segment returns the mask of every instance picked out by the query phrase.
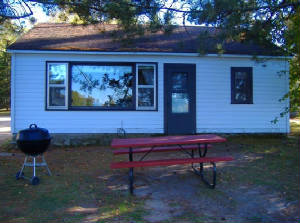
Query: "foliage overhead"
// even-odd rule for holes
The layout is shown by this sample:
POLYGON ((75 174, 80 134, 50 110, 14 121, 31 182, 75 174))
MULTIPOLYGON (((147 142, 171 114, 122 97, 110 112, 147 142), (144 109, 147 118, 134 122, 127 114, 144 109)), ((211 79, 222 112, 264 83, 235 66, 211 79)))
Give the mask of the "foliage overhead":
POLYGON ((290 53, 292 53, 294 56, 290 61, 289 78, 290 76, 290 90, 288 95, 290 98, 291 111, 296 111, 299 109, 300 103, 300 59, 299 55, 300 51, 300 17, 300 10, 299 8, 296 14, 295 14, 289 19, 287 24, 288 28, 287 32, 285 37, 287 41, 287 47, 290 53))
POLYGON ((6 52, 6 49, 8 45, 15 41, 18 35, 22 32, 22 28, 14 24, 9 20, 8 20, 3 21, 0 25, 0 108, 7 108, 11 105, 9 105, 10 101, 9 102, 10 94, 10 54, 6 52))
POLYGON ((225 41, 231 41, 254 42, 259 44, 268 46, 276 44, 286 48, 288 44, 285 37, 287 29, 287 23, 295 14, 300 5, 300 0, 167 0, 106 0, 21 0, 27 5, 41 3, 46 12, 53 15, 59 13, 61 18, 67 19, 68 15, 76 15, 76 20, 87 24, 91 23, 112 22, 118 23, 124 30, 126 34, 123 38, 132 38, 138 35, 143 35, 145 31, 155 32, 162 29, 167 33, 172 31, 172 24, 185 24, 189 22, 193 24, 213 26, 221 28, 222 32, 219 32, 219 39, 225 41))
POLYGON ((187 21, 193 24, 203 24, 216 27, 220 27, 223 31, 220 37, 225 41, 231 40, 240 41, 248 41, 266 45, 275 43, 285 47, 287 43, 284 37, 287 27, 287 23, 295 14, 300 5, 300 0, 197 0, 171 0, 167 1, 159 0, 58 0, 31 0, 31 2, 43 3, 45 11, 50 14, 59 9, 68 14, 75 14, 79 16, 80 20, 86 23, 96 23, 116 21, 126 32, 128 38, 132 37, 136 35, 141 35, 146 31, 154 32, 161 29, 169 33, 172 29, 172 24, 180 23, 185 25, 187 21), (148 26, 142 26, 142 24, 148 24, 148 26))

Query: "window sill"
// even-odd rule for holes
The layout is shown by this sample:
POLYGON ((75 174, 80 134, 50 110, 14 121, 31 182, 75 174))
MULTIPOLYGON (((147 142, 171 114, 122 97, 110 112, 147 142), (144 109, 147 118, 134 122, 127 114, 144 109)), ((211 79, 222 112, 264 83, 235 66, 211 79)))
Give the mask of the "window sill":
POLYGON ((87 112, 91 112, 95 111, 100 112, 98 111, 107 112, 114 112, 114 111, 118 112, 122 111, 129 112, 127 111, 138 112, 146 112, 144 111, 151 112, 156 112, 159 110, 157 109, 125 109, 108 109, 90 108, 74 108, 64 109, 60 109, 54 108, 56 109, 47 108, 46 111, 72 111, 81 112, 79 111, 87 112))
POLYGON ((236 105, 245 105, 249 104, 250 105, 255 104, 253 102, 245 103, 235 102, 231 102, 231 104, 236 105))

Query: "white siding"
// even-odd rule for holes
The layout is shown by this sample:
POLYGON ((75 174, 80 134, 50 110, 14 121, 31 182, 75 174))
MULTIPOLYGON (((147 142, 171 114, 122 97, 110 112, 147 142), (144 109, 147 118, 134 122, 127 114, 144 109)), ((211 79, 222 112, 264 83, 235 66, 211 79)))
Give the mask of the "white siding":
POLYGON ((251 60, 243 59, 223 59, 215 60, 201 60, 197 65, 197 132, 236 132, 240 133, 249 132, 285 132, 289 131, 289 124, 285 117, 280 119, 276 125, 270 122, 282 112, 287 105, 287 101, 279 103, 279 99, 287 92, 287 83, 286 76, 281 76, 277 73, 285 68, 285 61, 270 61, 263 63, 257 63, 251 60), (231 104, 231 88, 230 67, 242 67, 244 66, 253 67, 253 104, 231 104))
POLYGON ((13 104, 13 124, 12 128, 15 133, 21 129, 27 128, 31 122, 46 128, 52 133, 115 133, 117 128, 121 128, 121 122, 128 133, 164 133, 163 90, 163 63, 195 63, 197 75, 197 90, 196 94, 197 108, 197 132, 286 132, 290 130, 287 118, 280 118, 276 125, 270 123, 281 112, 286 105, 287 101, 281 102, 277 101, 287 92, 288 81, 285 76, 279 77, 277 72, 286 68, 283 60, 270 60, 264 63, 257 63, 248 58, 195 57, 173 56, 109 55, 79 55, 57 54, 19 54, 15 55, 13 75, 14 85, 13 93, 15 100, 13 104), (158 111, 45 111, 45 93, 46 61, 73 61, 140 62, 158 62, 158 111), (241 105, 231 105, 231 90, 230 67, 244 66, 253 67, 253 104, 241 105))

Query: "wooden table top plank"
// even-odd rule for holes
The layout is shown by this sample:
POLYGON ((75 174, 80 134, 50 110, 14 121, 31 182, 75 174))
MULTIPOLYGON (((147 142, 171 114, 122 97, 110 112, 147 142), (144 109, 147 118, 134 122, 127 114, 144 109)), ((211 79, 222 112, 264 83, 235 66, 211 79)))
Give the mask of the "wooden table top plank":
POLYGON ((151 146, 156 146, 175 145, 182 144, 180 145, 212 143, 223 142, 227 141, 226 140, 226 139, 216 135, 212 134, 205 134, 201 135, 192 135, 172 136, 154 137, 134 138, 120 139, 116 138, 112 140, 111 147, 116 149, 119 148, 133 148, 151 146))

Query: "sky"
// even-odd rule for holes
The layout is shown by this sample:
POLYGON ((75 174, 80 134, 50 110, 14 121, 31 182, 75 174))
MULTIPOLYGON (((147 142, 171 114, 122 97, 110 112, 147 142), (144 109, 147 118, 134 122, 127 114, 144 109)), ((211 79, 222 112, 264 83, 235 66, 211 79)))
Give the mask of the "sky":
MULTIPOLYGON (((33 11, 33 17, 35 17, 37 21, 37 23, 42 23, 49 22, 49 21, 51 17, 47 16, 46 14, 40 6, 36 5, 37 6, 30 6, 32 11, 33 11)), ((22 21, 20 22, 24 22, 26 27, 29 28, 30 28, 34 25, 32 23, 31 25, 29 18, 25 18, 20 20, 22 21)))
POLYGON ((37 6, 33 9, 34 16, 40 23, 45 22, 49 22, 47 21, 51 18, 44 13, 46 12, 43 12, 42 8, 37 6))

